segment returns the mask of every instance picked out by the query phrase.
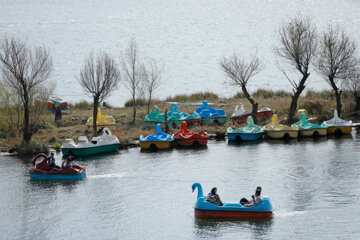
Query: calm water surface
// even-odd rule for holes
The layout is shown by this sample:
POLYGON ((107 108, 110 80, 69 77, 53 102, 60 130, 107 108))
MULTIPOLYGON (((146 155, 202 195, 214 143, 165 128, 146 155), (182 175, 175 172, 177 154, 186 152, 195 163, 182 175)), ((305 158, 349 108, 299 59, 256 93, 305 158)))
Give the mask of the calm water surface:
MULTIPOLYGON (((264 141, 259 143, 235 145, 222 141, 210 141, 208 148, 199 150, 183 149, 154 153, 140 152, 139 147, 114 154, 105 155, 77 160, 87 168, 87 179, 73 182, 65 181, 48 182, 38 181, 30 181, 28 174, 29 161, 11 157, 0 157, 0 239, 251 239, 358 239, 360 235, 360 162, 359 153, 360 135, 353 132, 353 136, 337 139, 328 138, 297 140, 288 142, 278 141, 264 141), (263 194, 270 197, 274 207, 274 215, 271 219, 258 221, 201 221, 195 219, 193 209, 197 194, 191 192, 191 185, 195 182, 201 182, 206 194, 215 185, 224 202, 236 202, 242 197, 250 197, 257 185, 263 186, 263 194)), ((56 156, 59 165, 61 156, 56 156)))
MULTIPOLYGON (((14 36, 27 41, 31 45, 42 45, 49 48, 54 61, 54 71, 51 79, 57 82, 56 94, 70 102, 83 100, 85 96, 75 78, 83 64, 84 60, 92 50, 97 51, 105 50, 119 60, 120 52, 126 48, 131 37, 135 37, 139 45, 140 53, 144 58, 155 58, 165 65, 163 73, 164 82, 154 96, 164 98, 170 95, 203 91, 213 91, 223 97, 234 94, 240 88, 224 87, 225 77, 219 67, 219 59, 236 52, 246 57, 257 51, 259 57, 265 62, 265 69, 248 84, 251 91, 260 88, 281 89, 290 90, 290 84, 278 69, 272 48, 278 45, 277 31, 283 22, 297 15, 309 16, 316 24, 319 31, 325 30, 328 24, 339 25, 354 39, 360 39, 360 0, 226 0, 222 1, 214 0, 133 0, 129 1, 107 0, 0 0, 0 39, 6 36, 14 36)), ((307 89, 317 89, 330 88, 313 70, 307 84, 307 89)), ((123 86, 108 100, 118 107, 131 97, 123 86)))

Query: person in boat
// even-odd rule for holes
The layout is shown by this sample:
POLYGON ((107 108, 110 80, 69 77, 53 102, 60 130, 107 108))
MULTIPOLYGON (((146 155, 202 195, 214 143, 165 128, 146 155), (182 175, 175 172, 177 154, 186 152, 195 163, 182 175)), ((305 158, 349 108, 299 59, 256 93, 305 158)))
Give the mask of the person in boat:
POLYGON ((65 161, 63 161, 62 166, 62 168, 66 167, 67 168, 73 168, 74 166, 74 161, 72 157, 67 157, 65 161))
POLYGON ((213 188, 212 188, 211 192, 207 195, 206 200, 207 201, 216 205, 220 206, 224 205, 223 204, 218 194, 217 193, 217 188, 215 187, 213 188))
POLYGON ((48 166, 53 167, 57 169, 61 168, 55 164, 55 161, 54 152, 51 152, 50 156, 47 158, 47 162, 48 166))
POLYGON ((263 198, 261 194, 262 188, 259 186, 256 188, 255 195, 250 196, 253 198, 249 201, 245 198, 242 198, 240 201, 241 204, 247 207, 250 207, 258 205, 262 203, 263 198))

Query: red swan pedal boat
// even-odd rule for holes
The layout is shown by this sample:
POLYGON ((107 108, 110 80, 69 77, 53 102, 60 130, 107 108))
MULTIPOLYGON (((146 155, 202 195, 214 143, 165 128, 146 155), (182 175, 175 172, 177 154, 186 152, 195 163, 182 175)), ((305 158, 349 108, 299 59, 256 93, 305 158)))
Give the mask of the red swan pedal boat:
POLYGON ((41 153, 36 156, 35 157, 32 161, 32 165, 29 170, 29 174, 31 179, 47 180, 75 180, 85 178, 86 174, 86 170, 85 167, 81 166, 75 164, 73 168, 67 168, 69 167, 61 168, 57 168, 49 166, 48 167, 47 161, 47 157, 46 155, 41 153))
POLYGON ((173 137, 177 143, 178 144, 181 146, 195 146, 195 147, 199 146, 203 146, 207 145, 208 139, 209 137, 207 133, 205 132, 204 132, 200 134, 189 131, 187 127, 187 124, 184 120, 181 125, 180 131, 177 132, 173 134, 173 137))

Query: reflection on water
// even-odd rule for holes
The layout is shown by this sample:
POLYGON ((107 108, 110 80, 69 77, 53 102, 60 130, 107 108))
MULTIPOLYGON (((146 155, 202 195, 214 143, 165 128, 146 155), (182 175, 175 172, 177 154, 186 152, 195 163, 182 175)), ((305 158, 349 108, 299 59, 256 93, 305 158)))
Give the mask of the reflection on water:
POLYGON ((229 141, 228 139, 228 145, 231 146, 241 147, 255 145, 260 144, 265 140, 261 139, 258 139, 260 140, 248 141, 229 141))
POLYGON ((265 219, 254 219, 232 220, 201 220, 195 219, 194 222, 195 233, 197 238, 210 239, 218 239, 222 237, 232 236, 233 232, 243 232, 242 234, 245 236, 249 236, 253 239, 262 239, 270 233, 273 223, 273 217, 265 219))
POLYGON ((291 140, 287 142, 283 140, 266 140, 250 144, 233 144, 222 141, 209 141, 208 147, 199 149, 185 148, 154 152, 144 152, 137 148, 123 150, 118 153, 106 154, 76 159, 87 168, 87 178, 76 181, 48 181, 30 180, 28 173, 30 161, 17 158, 5 157, 0 158, 0 203, 3 218, 0 219, 0 239, 67 239, 74 238, 87 239, 136 239, 208 239, 319 239, 319 230, 322 238, 350 238, 360 235, 360 230, 357 224, 360 220, 360 169, 359 148, 360 138, 354 131, 352 137, 291 140), (266 220, 221 221, 195 220, 194 208, 196 193, 191 193, 191 185, 195 182, 201 183, 205 194, 214 186, 218 187, 219 194, 224 202, 236 202, 243 196, 250 196, 256 186, 262 186, 264 195, 269 196, 274 207, 273 218, 266 220), (60 227, 68 231, 57 231, 60 227), (49 222, 56 222, 50 226, 49 222))

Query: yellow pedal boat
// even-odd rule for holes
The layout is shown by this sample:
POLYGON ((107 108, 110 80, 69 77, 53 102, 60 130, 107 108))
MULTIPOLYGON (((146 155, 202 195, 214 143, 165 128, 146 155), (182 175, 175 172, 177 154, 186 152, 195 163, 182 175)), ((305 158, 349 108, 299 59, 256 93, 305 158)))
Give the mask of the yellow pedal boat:
POLYGON ((297 138, 298 136, 298 126, 294 126, 290 127, 279 123, 278 118, 276 114, 275 113, 272 117, 272 122, 264 126, 263 129, 265 132, 265 136, 271 138, 275 139, 288 138, 297 138))
MULTIPOLYGON (((108 128, 113 131, 115 130, 115 124, 116 126, 115 120, 113 117, 113 116, 102 115, 101 110, 102 109, 98 109, 97 118, 97 129, 106 128, 108 128)), ((87 125, 89 131, 91 132, 93 128, 93 117, 90 117, 87 121, 86 125, 87 125)))

